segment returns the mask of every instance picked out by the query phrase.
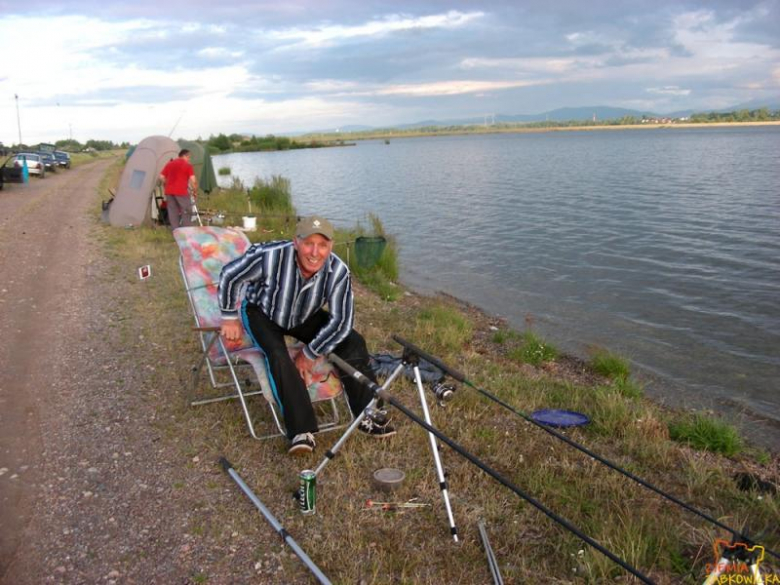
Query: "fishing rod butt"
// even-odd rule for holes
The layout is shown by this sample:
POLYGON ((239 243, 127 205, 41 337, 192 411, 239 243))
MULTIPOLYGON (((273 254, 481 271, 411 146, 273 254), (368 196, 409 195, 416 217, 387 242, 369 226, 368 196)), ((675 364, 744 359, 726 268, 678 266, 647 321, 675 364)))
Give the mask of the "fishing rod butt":
POLYGON ((222 468, 227 474, 231 468, 232 469, 233 469, 233 465, 223 456, 220 456, 218 462, 222 468))

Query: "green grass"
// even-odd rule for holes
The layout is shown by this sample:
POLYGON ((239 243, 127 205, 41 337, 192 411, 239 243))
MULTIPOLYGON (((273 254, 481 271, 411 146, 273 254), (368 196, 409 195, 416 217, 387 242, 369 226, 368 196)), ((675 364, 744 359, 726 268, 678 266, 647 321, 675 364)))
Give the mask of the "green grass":
POLYGON ((508 329, 501 329, 493 333, 491 337, 491 341, 496 344, 503 345, 510 341, 518 340, 520 336, 516 331, 508 329))
POLYGON ((423 309, 419 313, 415 322, 414 339, 425 339, 429 345, 441 348, 445 351, 452 352, 459 350, 468 342, 472 335, 471 323, 460 311, 453 307, 441 305, 423 309))
POLYGON ((626 377, 620 377, 614 380, 614 387, 618 393, 625 397, 637 399, 642 397, 644 393, 643 388, 636 382, 626 377))
POLYGON ((735 427, 719 419, 706 416, 700 413, 691 416, 682 418, 669 424, 669 432, 672 439, 678 442, 687 444, 697 449, 705 450, 731 457, 741 452, 744 447, 743 441, 735 427))
POLYGON ((531 331, 525 331, 522 336, 522 345, 509 351, 509 357, 514 360, 522 363, 526 363, 537 366, 555 359, 558 354, 558 350, 552 345, 544 341, 537 335, 531 331))
POLYGON ((291 184, 289 179, 278 175, 274 175, 268 180, 257 178, 248 195, 251 202, 256 211, 260 213, 281 214, 294 215, 295 211, 292 202, 291 184))
POLYGON ((226 176, 231 174, 231 170, 230 167, 224 166, 226 167, 220 167, 218 170, 218 175, 222 176, 226 176))
POLYGON ((627 380, 630 375, 630 368, 627 360, 603 348, 598 348, 592 352, 589 364, 593 371, 608 378, 615 380, 627 380))

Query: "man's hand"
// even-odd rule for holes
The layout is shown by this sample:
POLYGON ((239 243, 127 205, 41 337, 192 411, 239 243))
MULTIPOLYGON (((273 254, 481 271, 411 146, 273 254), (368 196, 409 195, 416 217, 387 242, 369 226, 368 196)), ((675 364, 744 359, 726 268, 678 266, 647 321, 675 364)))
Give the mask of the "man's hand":
POLYGON ((227 341, 236 341, 240 340, 243 334, 243 328, 240 319, 223 319, 221 324, 220 333, 227 341))
POLYGON ((297 369, 306 386, 308 386, 311 376, 311 368, 314 362, 307 357, 303 351, 301 351, 296 355, 294 363, 297 369))

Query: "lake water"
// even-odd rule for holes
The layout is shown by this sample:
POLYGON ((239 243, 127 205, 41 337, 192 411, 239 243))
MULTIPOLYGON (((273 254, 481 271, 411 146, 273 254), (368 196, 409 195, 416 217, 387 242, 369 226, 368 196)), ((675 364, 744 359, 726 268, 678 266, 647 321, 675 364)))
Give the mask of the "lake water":
POLYGON ((595 131, 440 137, 361 142, 353 147, 215 156, 215 167, 227 166, 248 185, 257 177, 283 176, 291 179, 294 204, 300 213, 320 212, 347 227, 376 213, 399 244, 403 283, 421 291, 443 291, 507 318, 521 330, 529 314, 536 330, 558 347, 584 356, 591 345, 605 346, 629 359, 652 380, 647 392, 657 398, 674 396, 672 403, 743 409, 780 422, 780 135, 779 127, 723 128, 595 131))

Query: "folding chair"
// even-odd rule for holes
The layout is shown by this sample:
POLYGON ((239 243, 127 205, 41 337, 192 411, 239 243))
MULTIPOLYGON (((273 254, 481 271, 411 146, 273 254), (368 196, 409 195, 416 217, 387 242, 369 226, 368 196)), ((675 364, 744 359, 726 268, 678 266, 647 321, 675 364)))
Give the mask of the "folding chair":
MULTIPOLYGON (((271 389, 272 383, 265 354, 251 340, 247 333, 238 341, 226 341, 219 334, 221 315, 218 304, 218 280, 223 265, 243 254, 251 244, 245 235, 237 230, 209 226, 177 228, 173 233, 180 250, 180 270, 195 321, 194 329, 198 332, 202 353, 193 371, 190 399, 194 395, 204 363, 207 369, 211 386, 215 389, 230 387, 233 391, 228 395, 190 400, 193 406, 233 399, 239 399, 251 436, 257 439, 266 439, 286 434, 277 404, 271 389), (257 434, 247 399, 260 393, 264 396, 279 432, 263 436, 257 434), (254 382, 244 375, 254 373, 254 382)), ((314 362, 306 384, 313 404, 322 403, 326 408, 320 409, 318 425, 321 432, 343 427, 353 419, 341 382, 333 365, 323 357, 314 362), (350 420, 341 426, 337 397, 344 395, 350 420)), ((302 343, 287 345, 292 357, 301 349, 302 343)))

